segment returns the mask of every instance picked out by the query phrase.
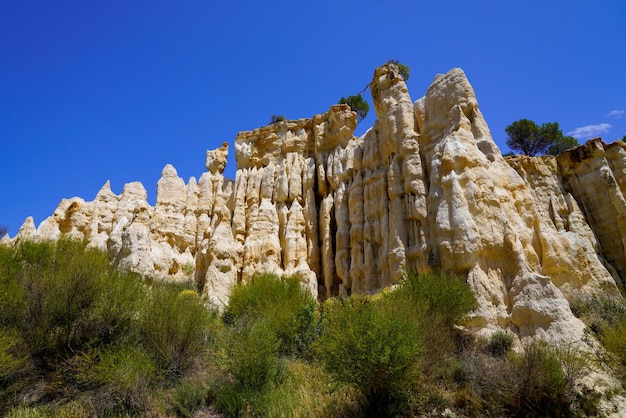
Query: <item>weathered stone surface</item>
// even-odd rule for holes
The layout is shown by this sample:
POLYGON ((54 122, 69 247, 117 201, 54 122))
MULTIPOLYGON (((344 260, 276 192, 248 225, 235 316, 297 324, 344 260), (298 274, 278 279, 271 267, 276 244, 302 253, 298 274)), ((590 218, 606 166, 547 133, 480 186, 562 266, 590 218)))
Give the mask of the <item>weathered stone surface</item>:
POLYGON ((140 183, 130 183, 116 196, 106 183, 91 203, 78 198, 64 199, 54 213, 37 228, 29 217, 14 240, 29 238, 56 238, 65 233, 108 251, 113 262, 143 274, 170 280, 196 280, 211 303, 223 307, 234 285, 264 271, 294 276, 321 298, 358 292, 373 292, 397 282, 408 267, 423 272, 439 270, 465 278, 479 300, 470 328, 485 335, 499 328, 510 329, 523 339, 538 336, 554 341, 582 339, 583 324, 572 315, 567 299, 599 292, 617 293, 626 273, 626 147, 621 141, 607 146, 598 139, 554 157, 502 157, 489 132, 472 88, 460 68, 437 76, 425 95, 413 103, 403 79, 393 64, 377 68, 370 87, 378 120, 362 137, 355 137, 356 116, 347 105, 333 105, 327 112, 308 119, 285 121, 238 134, 235 143, 237 170, 235 181, 223 177, 229 145, 207 152, 205 173, 185 183, 170 164, 163 168, 154 208, 147 203, 146 191, 140 183))

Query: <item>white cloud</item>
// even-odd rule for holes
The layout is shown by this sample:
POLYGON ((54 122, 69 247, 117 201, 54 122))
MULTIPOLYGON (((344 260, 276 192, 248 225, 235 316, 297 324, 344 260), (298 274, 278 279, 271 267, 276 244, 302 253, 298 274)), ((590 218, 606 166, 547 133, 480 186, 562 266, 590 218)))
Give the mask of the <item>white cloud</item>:
POLYGON ((613 110, 606 115, 606 116, 610 118, 621 119, 624 114, 624 110, 613 110))
POLYGON ((566 134, 572 136, 580 140, 585 140, 599 136, 601 134, 608 133, 612 125, 605 123, 600 123, 602 124, 590 125, 576 128, 572 131, 571 131, 566 134))

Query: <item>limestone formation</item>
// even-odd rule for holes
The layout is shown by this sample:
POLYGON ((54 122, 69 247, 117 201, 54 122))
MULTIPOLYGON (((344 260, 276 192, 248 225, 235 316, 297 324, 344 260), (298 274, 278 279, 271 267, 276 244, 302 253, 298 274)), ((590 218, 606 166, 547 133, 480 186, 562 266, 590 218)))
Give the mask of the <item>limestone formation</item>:
POLYGON ((64 199, 52 216, 36 227, 29 217, 13 241, 28 238, 55 239, 64 234, 89 241, 91 246, 107 250, 113 263, 147 275, 169 280, 195 280, 211 303, 223 307, 233 286, 263 271, 294 276, 321 298, 364 292, 371 293, 398 282, 407 268, 423 272, 438 270, 465 278, 479 301, 469 328, 485 334, 504 327, 523 339, 537 336, 554 341, 582 341, 584 326, 572 313, 568 299, 603 292, 618 295, 626 274, 626 146, 623 142, 607 145, 598 139, 554 157, 503 157, 492 139, 470 83, 459 68, 437 77, 424 96, 413 103, 401 75, 392 63, 376 69, 370 86, 377 120, 363 136, 355 137, 356 115, 347 105, 332 105, 328 111, 311 118, 279 122, 237 135, 235 142, 237 169, 234 181, 223 177, 229 145, 207 152, 205 174, 185 182, 169 164, 163 170, 154 208, 147 203, 146 191, 140 183, 128 183, 120 195, 115 195, 107 182, 91 203, 78 198, 64 199))

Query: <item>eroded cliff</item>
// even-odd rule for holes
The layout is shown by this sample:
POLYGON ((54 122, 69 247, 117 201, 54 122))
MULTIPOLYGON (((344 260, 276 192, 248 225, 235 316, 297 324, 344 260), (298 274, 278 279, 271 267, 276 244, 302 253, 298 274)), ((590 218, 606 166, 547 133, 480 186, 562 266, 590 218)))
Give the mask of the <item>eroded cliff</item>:
POLYGON ((228 145, 207 153, 207 172, 185 183, 170 164, 163 169, 154 208, 147 203, 145 188, 139 183, 128 183, 120 195, 113 194, 107 183, 91 203, 78 198, 63 200, 53 215, 36 228, 30 217, 13 240, 28 238, 55 238, 65 233, 107 250, 113 262, 147 275, 179 281, 193 276, 211 302, 223 306, 233 285, 263 271, 295 276, 322 298, 357 292, 372 292, 398 282, 406 269, 439 270, 465 278, 479 301, 470 327, 483 334, 504 327, 523 337, 541 336, 553 340, 581 340, 584 326, 572 313, 567 299, 598 292, 617 294, 626 273, 626 144, 619 142, 607 145, 598 139, 554 157, 503 157, 492 139, 470 84, 460 68, 437 76, 423 98, 413 102, 394 64, 377 68, 370 86, 377 120, 363 136, 355 138, 356 116, 347 105, 333 105, 328 112, 306 119, 284 121, 239 134, 235 141, 237 172, 234 182, 223 177, 228 145))

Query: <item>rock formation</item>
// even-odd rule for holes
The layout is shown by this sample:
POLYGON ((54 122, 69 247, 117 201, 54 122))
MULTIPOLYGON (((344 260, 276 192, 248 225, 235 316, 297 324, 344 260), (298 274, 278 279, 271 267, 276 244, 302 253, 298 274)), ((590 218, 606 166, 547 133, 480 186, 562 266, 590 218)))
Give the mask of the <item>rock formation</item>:
POLYGON ((154 208, 147 203, 145 190, 140 183, 128 183, 118 197, 106 184, 91 203, 78 198, 63 200, 53 215, 36 228, 30 217, 13 240, 28 238, 55 238, 65 233, 107 250, 113 262, 146 275, 172 280, 196 279, 210 302, 222 307, 234 283, 250 280, 256 273, 265 271, 295 276, 321 298, 357 292, 373 292, 398 282, 407 268, 423 272, 439 270, 465 278, 479 301, 470 326, 481 334, 500 328, 509 329, 522 338, 538 336, 553 340, 582 340, 584 324, 573 316, 567 299, 599 292, 618 294, 626 274, 626 145, 619 141, 608 146, 598 139, 554 157, 503 157, 492 139, 471 86, 460 68, 436 77, 425 96, 413 103, 397 67, 391 64, 377 68, 370 86, 377 120, 362 137, 355 137, 356 116, 347 105, 334 105, 325 113, 306 119, 279 122, 237 135, 235 142, 237 169, 235 181, 223 177, 228 145, 207 153, 207 172, 185 183, 170 164, 163 169, 154 208))

